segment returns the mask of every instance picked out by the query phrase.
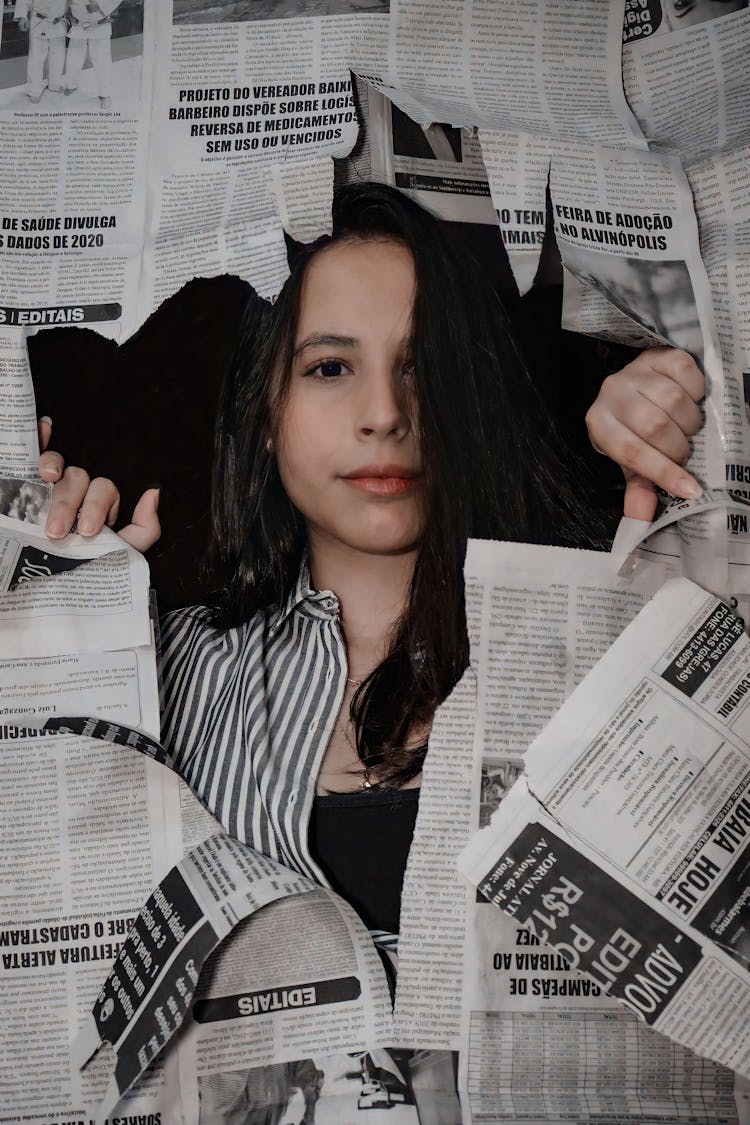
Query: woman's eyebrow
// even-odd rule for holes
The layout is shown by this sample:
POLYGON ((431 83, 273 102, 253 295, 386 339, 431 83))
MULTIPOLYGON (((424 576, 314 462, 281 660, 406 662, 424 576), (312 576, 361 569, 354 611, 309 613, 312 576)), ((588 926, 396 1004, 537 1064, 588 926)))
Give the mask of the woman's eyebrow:
POLYGON ((318 334, 313 334, 307 337, 296 346, 293 354, 293 358, 297 358, 307 347, 316 346, 353 347, 358 347, 358 339, 349 336, 318 334))

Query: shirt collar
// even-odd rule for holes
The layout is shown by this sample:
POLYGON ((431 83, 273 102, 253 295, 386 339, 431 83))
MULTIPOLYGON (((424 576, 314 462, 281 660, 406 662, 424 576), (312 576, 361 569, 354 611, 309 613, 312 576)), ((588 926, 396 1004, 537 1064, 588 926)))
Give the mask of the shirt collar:
POLYGON ((326 619, 335 619, 339 614, 339 600, 331 590, 315 591, 311 585, 309 563, 306 549, 302 555, 298 577, 284 602, 272 616, 271 628, 274 633, 284 625, 292 613, 298 610, 307 616, 326 619))

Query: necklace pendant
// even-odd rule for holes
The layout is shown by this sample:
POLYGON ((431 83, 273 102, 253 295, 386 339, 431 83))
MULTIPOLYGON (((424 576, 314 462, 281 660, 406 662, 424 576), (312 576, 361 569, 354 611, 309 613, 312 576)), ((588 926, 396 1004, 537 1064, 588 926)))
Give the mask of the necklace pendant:
POLYGON ((361 783, 361 789, 367 790, 372 788, 372 784, 369 778, 369 773, 367 769, 365 769, 363 775, 361 783))

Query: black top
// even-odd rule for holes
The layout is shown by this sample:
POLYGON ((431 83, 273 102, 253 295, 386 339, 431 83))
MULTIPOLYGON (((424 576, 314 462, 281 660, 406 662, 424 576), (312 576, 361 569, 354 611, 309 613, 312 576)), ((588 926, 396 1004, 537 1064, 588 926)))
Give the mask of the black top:
POLYGON ((352 793, 315 796, 309 828, 309 844, 313 857, 322 869, 334 890, 352 905, 369 929, 398 934, 402 884, 416 819, 420 792, 418 788, 381 792, 364 791, 352 793))

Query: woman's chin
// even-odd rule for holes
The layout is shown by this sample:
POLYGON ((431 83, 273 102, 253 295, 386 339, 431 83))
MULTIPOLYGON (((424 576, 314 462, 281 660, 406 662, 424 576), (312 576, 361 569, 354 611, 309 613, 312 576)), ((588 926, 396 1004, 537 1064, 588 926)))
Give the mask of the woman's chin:
POLYGON ((407 554, 417 551, 419 544, 419 539, 412 536, 396 536, 392 537, 378 536, 363 536, 350 540, 347 545, 353 550, 365 555, 387 557, 407 554))
POLYGON ((422 529, 420 520, 400 521, 379 519, 375 521, 369 521, 363 526, 356 526, 352 520, 343 528, 317 528, 318 535, 311 527, 311 543, 336 542, 341 546, 353 552, 370 556, 390 556, 408 554, 417 550, 422 536, 422 529))

